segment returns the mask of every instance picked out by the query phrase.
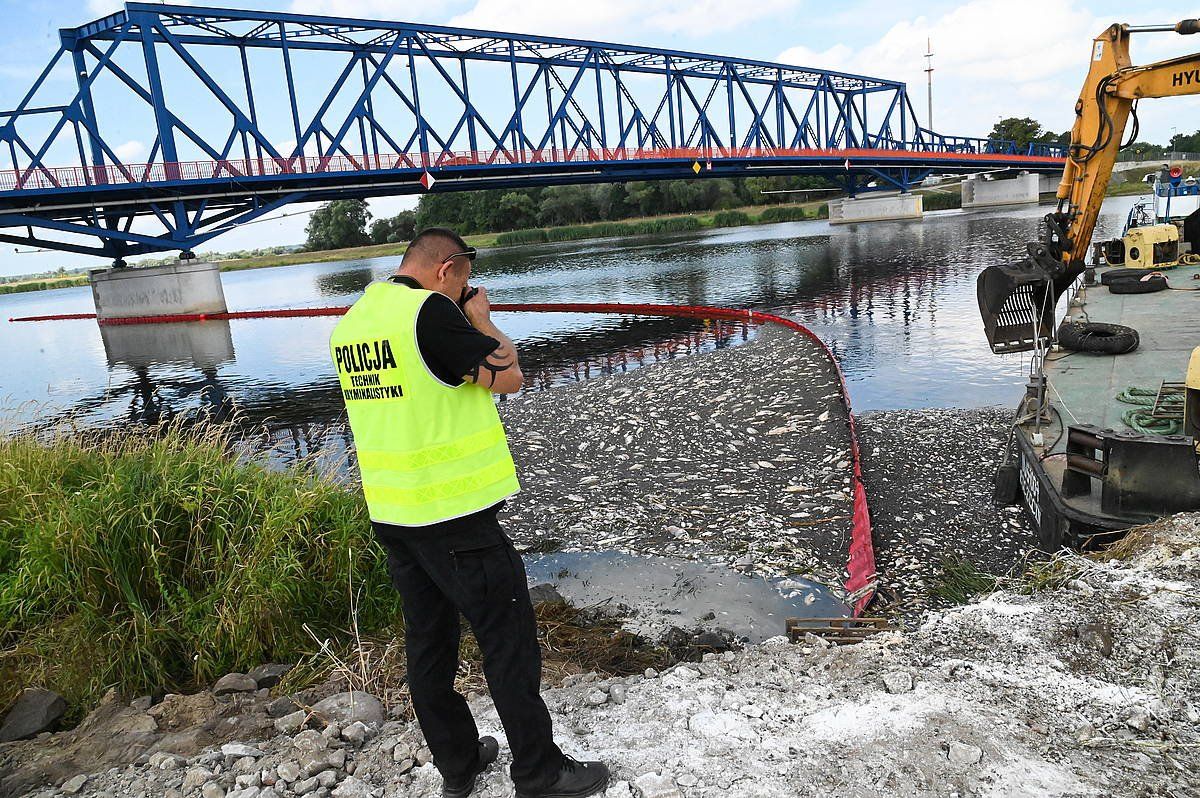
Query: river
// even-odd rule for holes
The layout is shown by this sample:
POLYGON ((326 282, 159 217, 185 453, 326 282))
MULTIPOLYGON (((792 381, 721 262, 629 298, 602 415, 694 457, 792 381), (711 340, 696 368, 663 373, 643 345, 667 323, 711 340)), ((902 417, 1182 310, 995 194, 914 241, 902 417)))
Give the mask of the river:
MULTIPOLYGON (((1014 404, 1024 382, 1025 362, 1020 356, 994 357, 988 349, 976 309, 975 278, 987 264, 1020 257, 1048 206, 982 212, 934 211, 920 221, 833 227, 822 221, 774 224, 624 241, 611 239, 486 251, 478 258, 474 282, 486 286, 494 302, 648 302, 750 307, 795 315, 829 343, 842 362, 856 411, 927 407, 967 407, 1014 404)), ((336 318, 294 318, 99 328, 94 320, 0 324, 0 399, 8 425, 70 418, 83 427, 152 420, 205 411, 223 416, 236 406, 248 421, 268 428, 283 462, 311 453, 345 434, 333 432, 343 414, 326 347, 336 318)), ((517 342, 533 390, 749 340, 754 331, 739 325, 708 326, 699 321, 563 314, 499 314, 496 320, 517 342)), ((369 282, 393 271, 398 258, 382 258, 229 272, 222 277, 230 310, 351 304, 369 282)), ((92 311, 89 287, 0 296, 0 318, 92 311)), ((1097 237, 1118 233, 1132 198, 1110 199, 1097 229, 1097 237)))

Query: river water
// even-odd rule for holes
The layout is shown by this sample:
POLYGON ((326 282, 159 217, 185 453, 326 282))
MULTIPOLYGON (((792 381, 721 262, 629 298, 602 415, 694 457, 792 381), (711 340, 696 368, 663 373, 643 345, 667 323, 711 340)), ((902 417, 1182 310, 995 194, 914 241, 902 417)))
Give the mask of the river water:
MULTIPOLYGON (((935 211, 920 221, 833 227, 822 221, 775 224, 663 237, 589 241, 487 251, 477 260, 475 282, 486 286, 494 302, 636 302, 701 304, 762 309, 794 314, 828 342, 842 361, 856 411, 926 407, 965 407, 1014 404, 1023 383, 1024 361, 1019 357, 996 358, 988 350, 976 309, 975 277, 987 264, 1020 256, 1047 206, 985 212, 935 211)), ((206 411, 222 416, 236 406, 248 421, 269 428, 283 462, 328 445, 343 411, 326 349, 335 318, 268 319, 100 329, 93 320, 10 323, 8 317, 92 311, 90 288, 78 288, 0 296, 0 397, 8 423, 68 418, 87 426, 151 420, 206 411)), ((754 332, 741 325, 706 325, 700 321, 564 314, 498 314, 497 323, 517 341, 532 390, 748 340, 754 332)), ((368 282, 394 270, 396 257, 230 272, 222 276, 230 310, 351 304, 368 282)), ((1131 199, 1108 202, 1097 235, 1118 233, 1131 199)))

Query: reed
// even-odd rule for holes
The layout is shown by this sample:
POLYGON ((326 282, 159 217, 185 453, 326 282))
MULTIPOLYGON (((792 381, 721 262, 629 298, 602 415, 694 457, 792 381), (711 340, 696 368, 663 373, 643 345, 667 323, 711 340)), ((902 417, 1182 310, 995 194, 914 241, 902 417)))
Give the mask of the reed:
POLYGON ((0 707, 23 686, 40 685, 59 691, 77 711, 114 685, 129 694, 199 689, 228 671, 242 671, 267 661, 294 661, 313 649, 309 628, 324 637, 349 639, 353 606, 360 629, 373 634, 399 633, 399 599, 388 581, 382 551, 374 544, 360 494, 346 490, 309 463, 277 472, 240 453, 229 427, 173 425, 103 433, 68 430, 0 437, 0 707))

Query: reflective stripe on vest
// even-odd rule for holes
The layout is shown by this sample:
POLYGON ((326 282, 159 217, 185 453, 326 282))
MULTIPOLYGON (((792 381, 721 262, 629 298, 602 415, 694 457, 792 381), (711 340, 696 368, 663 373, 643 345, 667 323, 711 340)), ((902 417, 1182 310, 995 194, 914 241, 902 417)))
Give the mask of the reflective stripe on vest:
POLYGON ((391 282, 374 282, 334 328, 330 345, 357 452, 364 492, 372 520, 406 526, 423 526, 467 515, 495 504, 519 491, 514 465, 490 389, 468 383, 450 387, 430 373, 418 349, 415 329, 419 310, 432 293, 391 282))

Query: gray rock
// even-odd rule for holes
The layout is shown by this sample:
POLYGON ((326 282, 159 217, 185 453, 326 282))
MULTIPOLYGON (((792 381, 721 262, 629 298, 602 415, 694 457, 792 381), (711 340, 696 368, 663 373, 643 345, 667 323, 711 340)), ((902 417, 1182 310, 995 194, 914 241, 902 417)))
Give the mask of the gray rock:
POLYGON ((221 785, 214 781, 206 784, 201 788, 201 794, 202 798, 226 798, 226 794, 224 789, 221 785))
POLYGON ((259 749, 240 743, 227 743, 220 748, 222 754, 226 756, 243 757, 251 757, 256 758, 265 756, 265 752, 259 749))
POLYGON ((894 694, 911 692, 914 688, 914 681, 912 675, 903 671, 893 671, 885 674, 882 678, 886 691, 894 694))
POLYGON ((276 719, 274 723, 274 728, 281 733, 286 734, 294 734, 300 731, 303 727, 308 718, 308 713, 303 710, 296 711, 276 719))
POLYGON ((274 789, 269 787, 260 791, 257 798, 281 798, 280 794, 274 789))
POLYGON ((628 781, 621 780, 610 785, 604 793, 604 798, 634 798, 632 788, 628 781))
POLYGON ((340 769, 345 767, 346 757, 346 751, 342 749, 327 752, 325 760, 329 767, 340 769))
POLYGON ((302 774, 302 769, 298 763, 294 761, 289 760, 281 763, 276 767, 276 774, 281 781, 290 783, 299 780, 302 774))
POLYGON ((625 703, 627 696, 627 688, 622 684, 613 684, 609 689, 609 698, 613 704, 621 704, 625 703))
POLYGON ((148 764, 152 769, 159 770, 172 770, 181 768, 186 764, 186 760, 175 754, 163 751, 159 751, 150 755, 148 759, 148 764))
POLYGON ((634 783, 641 792, 643 798, 682 798, 682 794, 678 789, 670 776, 652 772, 641 775, 636 778, 634 783))
POLYGON ((362 691, 352 691, 334 695, 322 700, 312 707, 313 714, 329 722, 335 722, 342 726, 355 722, 382 724, 386 719, 384 707, 376 697, 362 691))
POLYGON ((65 700, 55 692, 38 688, 26 688, 20 695, 0 726, 0 742, 7 742, 33 736, 44 731, 53 729, 66 710, 65 700))
POLYGON ((355 721, 345 727, 342 731, 341 735, 343 739, 356 745, 360 745, 372 736, 371 729, 360 721, 355 721))
POLYGON ((316 789, 319 785, 318 778, 314 777, 307 778, 292 785, 292 791, 297 795, 304 795, 316 789))
POLYGON ((585 702, 590 706, 599 706, 608 702, 608 695, 600 690, 594 690, 585 697, 585 702))
POLYGON ((255 772, 253 773, 241 774, 236 777, 235 783, 239 788, 256 787, 261 787, 261 772, 255 772))
POLYGON ((372 798, 372 790, 367 783, 355 777, 351 776, 347 778, 332 791, 333 798, 372 798))
POLYGON ((255 681, 245 674, 233 672, 222 676, 214 685, 211 692, 216 695, 222 695, 237 692, 252 692, 258 689, 258 685, 255 681))
POLYGON ((62 784, 61 789, 64 793, 73 795, 82 790, 89 777, 85 774, 79 774, 70 778, 62 784))
POLYGON ((296 700, 289 696, 282 696, 269 702, 266 708, 267 714, 273 718, 278 718, 289 714, 301 708, 296 700))
POLYGON ((292 744, 298 751, 318 751, 327 749, 328 741, 320 732, 311 729, 307 729, 296 734, 292 740, 292 744))
POLYGON ((981 761, 983 754, 982 748, 969 744, 955 741, 949 743, 948 754, 948 758, 951 763, 962 766, 975 764, 981 761))
POLYGON ((282 677, 291 669, 292 665, 282 664, 265 664, 257 667, 248 672, 247 676, 254 680, 258 688, 270 688, 278 685, 282 677))
POLYGON ((135 699, 130 702, 130 707, 140 712, 144 712, 153 706, 153 697, 149 695, 145 695, 135 699))
POLYGON ((323 737, 328 740, 333 740, 339 737, 341 733, 341 724, 334 722, 329 722, 321 732, 323 737))
POLYGON ((396 740, 392 750, 392 757, 394 762, 400 762, 406 759, 412 759, 415 752, 411 743, 405 739, 396 740))
POLYGON ((197 766, 188 769, 184 776, 182 787, 185 792, 190 792, 202 786, 214 777, 213 772, 204 767, 197 766))
POLYGON ((313 776, 331 767, 327 759, 327 752, 323 751, 305 752, 300 755, 297 760, 300 767, 305 776, 313 776))
POLYGON ((339 777, 336 771, 332 770, 326 770, 317 775, 318 781, 322 787, 330 788, 338 782, 339 777))

